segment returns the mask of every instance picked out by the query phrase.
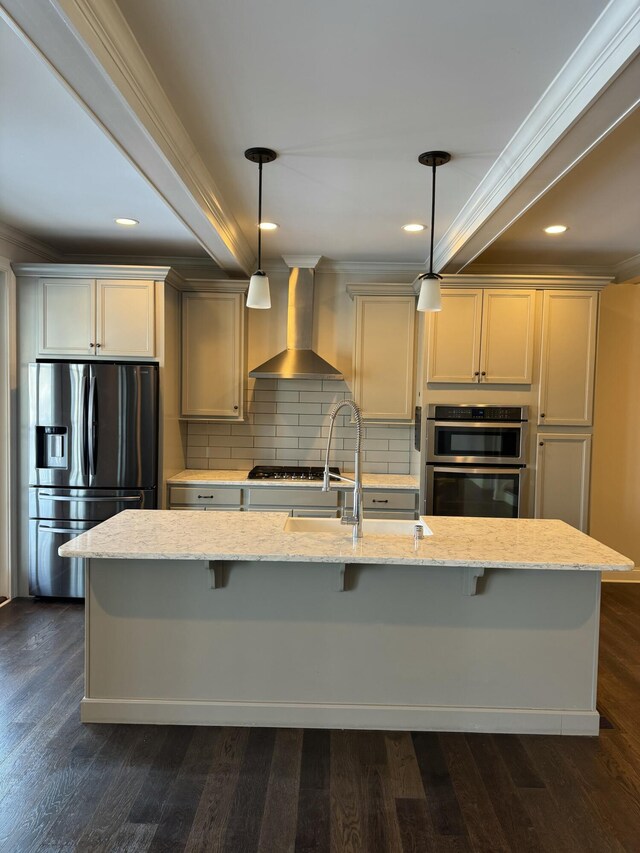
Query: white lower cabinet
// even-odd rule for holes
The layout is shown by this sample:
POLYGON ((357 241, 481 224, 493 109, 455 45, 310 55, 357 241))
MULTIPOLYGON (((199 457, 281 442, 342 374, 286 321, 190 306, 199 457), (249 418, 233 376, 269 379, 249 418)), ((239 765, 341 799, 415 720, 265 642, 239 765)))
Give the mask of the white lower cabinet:
POLYGON ((587 533, 589 498, 591 447, 591 434, 551 433, 539 434, 536 458, 535 498, 535 518, 541 518, 562 520, 587 533))
MULTIPOLYGON (((339 517, 344 511, 351 512, 353 504, 353 490, 333 489, 328 492, 322 492, 319 482, 316 488, 310 487, 265 486, 246 488, 203 484, 198 486, 173 484, 169 483, 168 507, 173 510, 193 510, 198 509, 239 510, 259 512, 286 512, 297 517, 339 517)), ((363 493, 363 507, 365 518, 413 519, 417 517, 418 491, 396 489, 387 491, 366 489, 363 493)))
POLYGON ((205 485, 199 486, 191 486, 171 485, 169 492, 169 509, 206 509, 239 510, 242 503, 242 490, 238 488, 213 487, 205 485))

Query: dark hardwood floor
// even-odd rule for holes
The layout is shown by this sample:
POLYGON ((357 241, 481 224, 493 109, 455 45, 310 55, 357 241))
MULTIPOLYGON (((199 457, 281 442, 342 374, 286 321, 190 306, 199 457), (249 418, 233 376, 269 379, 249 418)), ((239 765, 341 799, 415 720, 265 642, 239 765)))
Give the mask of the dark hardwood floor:
POLYGON ((82 692, 82 607, 17 600, 0 609, 0 849, 1 853, 89 851, 164 851, 295 852, 344 851, 419 853, 435 851, 513 851, 640 852, 640 585, 608 584, 603 591, 599 708, 606 718, 599 738, 464 734, 406 733, 146 726, 80 725, 78 707, 82 692))

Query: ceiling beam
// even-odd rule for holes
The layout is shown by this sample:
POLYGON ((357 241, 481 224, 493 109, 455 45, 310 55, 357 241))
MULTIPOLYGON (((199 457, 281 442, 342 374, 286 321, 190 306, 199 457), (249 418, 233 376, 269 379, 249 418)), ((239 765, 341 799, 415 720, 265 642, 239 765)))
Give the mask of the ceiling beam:
POLYGON ((249 273, 254 265, 254 254, 168 98, 114 0, 2 0, 0 14, 21 38, 44 60, 85 110, 107 134, 137 170, 157 192, 220 267, 232 273, 249 273))
POLYGON ((640 104, 640 7, 637 0, 611 0, 598 19, 555 78, 462 208, 438 243, 434 252, 434 267, 441 272, 458 273, 471 263, 640 104))

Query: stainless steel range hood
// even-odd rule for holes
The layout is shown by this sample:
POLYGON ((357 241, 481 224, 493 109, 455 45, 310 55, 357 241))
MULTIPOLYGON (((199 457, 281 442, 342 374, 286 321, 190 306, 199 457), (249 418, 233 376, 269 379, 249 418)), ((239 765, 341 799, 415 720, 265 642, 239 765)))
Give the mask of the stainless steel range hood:
POLYGON ((327 379, 340 380, 344 379, 343 374, 312 350, 314 290, 314 268, 319 258, 314 259, 313 266, 304 266, 292 258, 284 258, 290 269, 288 293, 287 349, 250 371, 249 376, 257 378, 306 379, 327 379))

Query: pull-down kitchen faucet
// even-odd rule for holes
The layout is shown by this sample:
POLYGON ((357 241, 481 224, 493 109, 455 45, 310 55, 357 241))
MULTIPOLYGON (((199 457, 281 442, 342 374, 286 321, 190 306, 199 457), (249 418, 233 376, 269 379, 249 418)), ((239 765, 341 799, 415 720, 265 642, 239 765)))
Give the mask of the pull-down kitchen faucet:
POLYGON ((353 541, 362 538, 362 477, 360 463, 360 456, 362 425, 362 418, 360 409, 353 400, 345 400, 336 403, 332 408, 329 414, 329 431, 328 435, 322 491, 329 491, 331 478, 354 485, 353 498, 353 509, 351 515, 342 516, 341 523, 353 525, 353 541), (333 429, 337 414, 344 405, 352 410, 356 428, 356 435, 354 469, 354 479, 332 473, 329 469, 329 458, 333 429))

